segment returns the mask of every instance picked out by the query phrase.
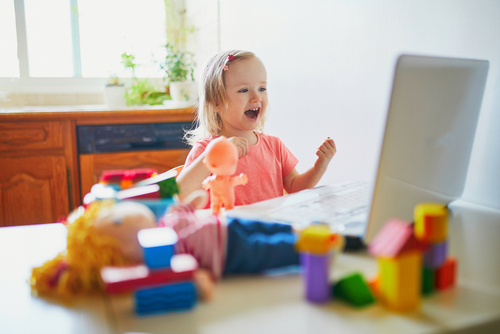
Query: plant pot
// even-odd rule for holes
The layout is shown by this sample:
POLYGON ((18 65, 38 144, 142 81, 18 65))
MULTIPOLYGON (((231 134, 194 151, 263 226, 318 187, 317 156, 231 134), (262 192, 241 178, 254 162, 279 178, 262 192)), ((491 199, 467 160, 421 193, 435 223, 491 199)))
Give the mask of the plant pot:
POLYGON ((178 82, 171 82, 169 86, 170 86, 170 95, 173 101, 192 101, 194 102, 197 98, 197 93, 196 86, 195 82, 191 81, 180 81, 178 82))
POLYGON ((107 107, 111 108, 115 108, 126 107, 126 102, 124 97, 125 95, 125 86, 123 85, 110 85, 105 87, 104 92, 104 97, 107 107))

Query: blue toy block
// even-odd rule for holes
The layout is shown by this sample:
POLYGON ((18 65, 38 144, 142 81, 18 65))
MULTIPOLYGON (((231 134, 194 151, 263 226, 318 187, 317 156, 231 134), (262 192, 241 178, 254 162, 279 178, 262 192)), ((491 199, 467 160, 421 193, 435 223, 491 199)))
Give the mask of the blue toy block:
POLYGON ((135 200, 135 201, 145 205, 150 209, 152 210, 155 215, 157 220, 159 220, 166 212, 169 207, 175 203, 175 200, 171 197, 167 197, 169 198, 163 198, 159 200, 135 200))
POLYGON ((436 269, 440 267, 445 261, 447 257, 447 241, 445 241, 440 243, 430 244, 428 250, 424 254, 424 267, 431 269, 436 269))
POLYGON ((135 313, 141 316, 176 311, 183 311, 188 310, 195 306, 197 299, 196 289, 194 283, 195 282, 183 282, 181 283, 171 284, 144 289, 137 290, 134 295, 135 299, 135 313))
POLYGON ((170 267, 170 262, 175 251, 174 247, 178 240, 178 237, 175 231, 169 227, 158 227, 156 228, 151 228, 143 229, 138 232, 138 240, 144 251, 144 259, 147 266, 152 269, 162 268, 166 268, 170 267))

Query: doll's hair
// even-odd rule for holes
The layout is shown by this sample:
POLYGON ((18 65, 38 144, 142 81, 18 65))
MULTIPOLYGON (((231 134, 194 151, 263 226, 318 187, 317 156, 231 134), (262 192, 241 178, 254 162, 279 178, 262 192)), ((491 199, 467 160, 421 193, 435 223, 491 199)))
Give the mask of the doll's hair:
MULTIPOLYGON (((199 140, 211 136, 219 136, 222 128, 222 120, 220 116, 216 111, 216 107, 220 105, 227 106, 228 102, 225 85, 225 72, 231 69, 231 64, 240 60, 256 57, 254 53, 248 51, 238 50, 228 50, 217 54, 209 59, 204 65, 200 80, 199 89, 199 99, 196 118, 197 125, 195 129, 187 131, 184 137, 188 144, 192 146, 199 140)), ((262 132, 264 128, 267 112, 258 123, 257 131, 262 132)))

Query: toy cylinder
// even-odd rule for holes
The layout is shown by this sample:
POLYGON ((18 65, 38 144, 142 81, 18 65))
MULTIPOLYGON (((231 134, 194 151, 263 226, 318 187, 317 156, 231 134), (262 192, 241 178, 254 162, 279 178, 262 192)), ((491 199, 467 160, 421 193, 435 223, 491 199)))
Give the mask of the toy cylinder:
POLYGON ((318 303, 323 303, 329 301, 331 298, 331 293, 329 283, 329 268, 330 256, 329 254, 323 255, 318 255, 307 253, 301 253, 300 256, 303 273, 306 299, 311 302, 318 303))

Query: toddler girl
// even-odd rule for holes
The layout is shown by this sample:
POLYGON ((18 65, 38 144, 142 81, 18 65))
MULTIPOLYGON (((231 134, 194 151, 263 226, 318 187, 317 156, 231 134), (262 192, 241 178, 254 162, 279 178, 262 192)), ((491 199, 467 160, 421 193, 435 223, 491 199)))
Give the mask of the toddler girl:
POLYGON ((335 142, 329 138, 320 146, 316 153, 318 157, 313 167, 300 175, 295 168, 298 160, 277 137, 263 134, 262 132, 267 114, 268 99, 267 94, 267 77, 264 65, 253 53, 239 50, 232 50, 217 54, 209 60, 202 74, 200 85, 199 103, 197 118, 198 124, 197 128, 187 133, 186 137, 192 148, 186 160, 183 170, 177 178, 181 193, 181 198, 202 187, 202 183, 211 173, 204 164, 205 149, 209 142, 220 136, 226 136, 238 149, 239 158, 236 176, 242 173, 248 175, 248 184, 235 188, 235 205, 244 205, 283 195, 283 189, 290 193, 315 187, 325 172, 336 151, 335 142))

